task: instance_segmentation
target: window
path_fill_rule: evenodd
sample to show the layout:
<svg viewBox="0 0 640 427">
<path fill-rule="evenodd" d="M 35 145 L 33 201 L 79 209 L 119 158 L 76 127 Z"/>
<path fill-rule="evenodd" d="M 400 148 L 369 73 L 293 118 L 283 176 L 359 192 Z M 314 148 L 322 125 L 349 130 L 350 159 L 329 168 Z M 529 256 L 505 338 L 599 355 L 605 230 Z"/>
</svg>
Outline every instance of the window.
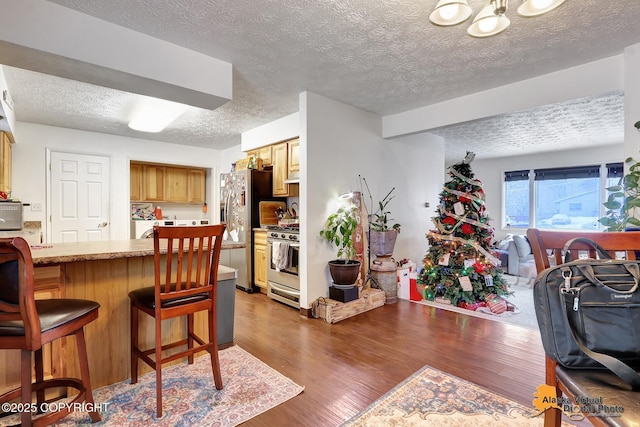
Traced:
<svg viewBox="0 0 640 427">
<path fill-rule="evenodd" d="M 529 225 L 529 170 L 522 170 L 518 171 L 505 172 L 505 190 L 504 195 L 505 217 L 503 226 L 506 228 L 527 228 Z"/>
<path fill-rule="evenodd" d="M 603 202 L 607 196 L 605 188 L 616 185 L 623 174 L 623 163 L 612 163 L 602 167 L 606 174 L 601 174 L 601 170 L 601 165 L 512 171 L 504 172 L 504 201 L 505 211 L 504 228 L 526 228 L 533 226 L 542 229 L 589 229 L 596 230 L 602 228 L 598 221 L 604 214 Z"/>
<path fill-rule="evenodd" d="M 623 176 L 623 163 L 611 163 L 606 165 L 607 173 L 606 187 L 617 186 L 620 182 L 620 180 Z"/>
</svg>

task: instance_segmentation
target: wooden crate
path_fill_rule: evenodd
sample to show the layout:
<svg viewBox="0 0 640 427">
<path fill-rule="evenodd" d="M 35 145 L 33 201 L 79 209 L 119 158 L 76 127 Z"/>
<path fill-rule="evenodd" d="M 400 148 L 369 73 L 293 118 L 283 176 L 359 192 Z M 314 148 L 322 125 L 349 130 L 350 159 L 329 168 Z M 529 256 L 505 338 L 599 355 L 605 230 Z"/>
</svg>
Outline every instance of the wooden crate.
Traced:
<svg viewBox="0 0 640 427">
<path fill-rule="evenodd" d="M 327 298 L 321 298 L 316 301 L 315 317 L 324 319 L 327 323 L 335 323 L 345 319 L 381 306 L 385 304 L 385 295 L 384 291 L 377 289 L 365 289 L 361 291 L 359 299 L 344 303 Z"/>
</svg>

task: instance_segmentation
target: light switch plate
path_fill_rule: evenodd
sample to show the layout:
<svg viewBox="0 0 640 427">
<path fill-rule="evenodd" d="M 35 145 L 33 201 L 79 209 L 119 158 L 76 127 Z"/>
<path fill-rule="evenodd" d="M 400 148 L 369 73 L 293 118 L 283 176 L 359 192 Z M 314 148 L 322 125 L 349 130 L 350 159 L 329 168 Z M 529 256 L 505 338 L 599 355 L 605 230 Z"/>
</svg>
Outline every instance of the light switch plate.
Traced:
<svg viewBox="0 0 640 427">
<path fill-rule="evenodd" d="M 42 211 L 42 203 L 31 203 L 31 211 Z"/>
</svg>

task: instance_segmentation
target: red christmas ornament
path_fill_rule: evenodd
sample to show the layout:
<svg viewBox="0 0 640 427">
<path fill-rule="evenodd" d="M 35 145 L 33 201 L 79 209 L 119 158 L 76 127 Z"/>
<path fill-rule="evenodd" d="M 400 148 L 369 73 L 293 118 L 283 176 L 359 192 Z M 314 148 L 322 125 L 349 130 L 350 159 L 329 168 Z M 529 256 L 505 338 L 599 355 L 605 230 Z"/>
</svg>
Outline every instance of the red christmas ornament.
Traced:
<svg viewBox="0 0 640 427">
<path fill-rule="evenodd" d="M 449 216 L 447 216 L 441 221 L 445 224 L 454 225 L 456 222 L 457 221 L 453 218 Z"/>
<path fill-rule="evenodd" d="M 471 202 L 471 199 L 465 196 L 461 195 L 460 194 L 459 199 L 458 197 L 459 201 L 463 203 L 467 203 Z"/>
<path fill-rule="evenodd" d="M 482 273 L 483 273 L 485 269 L 485 265 L 481 263 L 477 262 L 473 264 L 473 266 L 476 272 L 481 274 Z"/>
<path fill-rule="evenodd" d="M 464 234 L 473 234 L 474 230 L 473 229 L 469 224 L 466 223 L 462 225 L 461 230 Z"/>
</svg>

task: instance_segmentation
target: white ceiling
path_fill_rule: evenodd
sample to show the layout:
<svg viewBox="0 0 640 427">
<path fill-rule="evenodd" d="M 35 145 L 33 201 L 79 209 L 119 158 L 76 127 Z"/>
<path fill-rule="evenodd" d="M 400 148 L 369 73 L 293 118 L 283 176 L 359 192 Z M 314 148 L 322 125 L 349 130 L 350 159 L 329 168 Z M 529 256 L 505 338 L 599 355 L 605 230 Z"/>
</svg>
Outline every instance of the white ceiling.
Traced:
<svg viewBox="0 0 640 427">
<path fill-rule="evenodd" d="M 446 28 L 432 26 L 427 19 L 437 0 L 260 0 L 47 0 L 57 4 L 232 63 L 234 91 L 233 100 L 213 111 L 192 107 L 162 133 L 149 135 L 128 129 L 124 105 L 138 95 L 6 66 L 5 77 L 14 101 L 16 120 L 162 141 L 223 149 L 240 143 L 240 133 L 297 111 L 299 92 L 308 91 L 382 115 L 397 113 L 622 53 L 624 47 L 640 42 L 640 0 L 567 0 L 559 9 L 537 18 L 521 18 L 514 12 L 520 1 L 513 0 L 508 14 L 513 25 L 503 34 L 483 40 L 466 36 L 466 25 Z M 475 151 L 479 159 L 623 141 L 623 94 L 615 93 L 589 99 L 573 100 L 539 109 L 469 122 L 432 131 L 447 138 L 447 158 L 460 158 L 467 149 Z M 477 12 L 485 0 L 468 0 Z"/>
</svg>

